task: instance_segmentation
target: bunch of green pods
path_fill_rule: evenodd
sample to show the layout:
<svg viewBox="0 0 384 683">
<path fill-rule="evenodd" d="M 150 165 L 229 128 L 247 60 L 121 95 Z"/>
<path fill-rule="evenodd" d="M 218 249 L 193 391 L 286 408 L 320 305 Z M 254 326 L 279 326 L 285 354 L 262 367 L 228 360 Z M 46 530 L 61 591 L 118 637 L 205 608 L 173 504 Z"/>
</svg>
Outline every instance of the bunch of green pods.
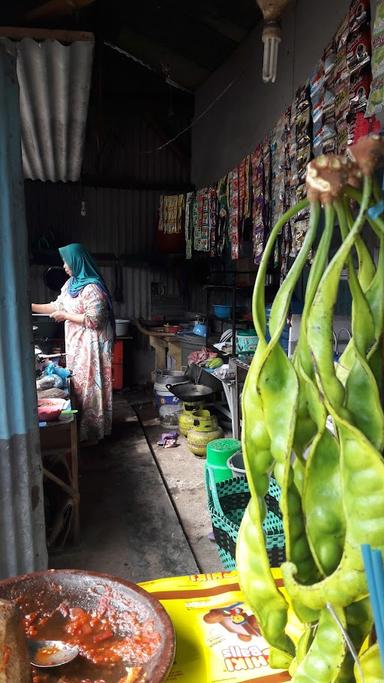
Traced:
<svg viewBox="0 0 384 683">
<path fill-rule="evenodd" d="M 381 194 L 374 174 L 384 157 L 384 143 L 379 136 L 369 136 L 350 148 L 348 157 L 322 156 L 310 162 L 307 173 L 307 198 L 285 213 L 272 230 L 257 274 L 253 297 L 253 320 L 259 340 L 242 395 L 242 445 L 251 499 L 241 524 L 237 546 L 237 565 L 242 592 L 258 619 L 263 635 L 270 645 L 270 665 L 276 668 L 288 669 L 295 683 L 320 683 L 384 680 L 377 645 L 369 643 L 373 623 L 361 547 L 364 542 L 384 552 L 384 421 L 383 402 L 384 272 L 384 222 L 380 217 Z M 304 242 L 271 306 L 268 339 L 265 308 L 265 283 L 269 260 L 283 225 L 309 206 L 310 220 Z M 281 506 L 286 542 L 286 562 L 281 566 L 284 587 L 277 587 L 269 562 L 262 525 L 266 511 L 264 500 L 272 473 L 281 486 Z M 289 358 L 278 343 L 289 312 L 292 294 L 312 253 L 298 341 L 293 357 Z M 338 362 L 334 360 L 333 320 L 341 278 L 346 269 L 351 298 L 351 338 Z M 289 623 L 291 614 L 302 623 L 301 638 L 292 634 Z M 372 258 L 372 243 L 377 245 L 378 260 Z"/>
</svg>

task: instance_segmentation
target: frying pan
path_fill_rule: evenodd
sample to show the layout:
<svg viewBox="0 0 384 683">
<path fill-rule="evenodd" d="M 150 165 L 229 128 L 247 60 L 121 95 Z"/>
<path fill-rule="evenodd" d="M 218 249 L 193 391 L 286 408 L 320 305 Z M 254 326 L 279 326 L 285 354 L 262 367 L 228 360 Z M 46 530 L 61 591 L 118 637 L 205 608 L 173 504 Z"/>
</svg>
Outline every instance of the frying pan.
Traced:
<svg viewBox="0 0 384 683">
<path fill-rule="evenodd" d="M 172 385 L 168 384 L 166 386 L 167 390 L 174 394 L 177 398 L 186 403 L 212 399 L 215 393 L 210 387 L 201 384 L 185 383 L 181 383 Z"/>
<path fill-rule="evenodd" d="M 136 613 L 137 619 L 141 622 L 149 618 L 160 635 L 160 642 L 158 648 L 144 666 L 146 674 L 145 680 L 154 683 L 161 683 L 166 680 L 173 663 L 175 651 L 175 636 L 171 620 L 159 602 L 151 595 L 136 585 L 123 579 L 93 572 L 85 572 L 78 570 L 49 570 L 6 579 L 0 582 L 0 598 L 19 601 L 22 613 L 29 613 L 35 610 L 51 612 L 66 600 L 70 606 L 79 607 L 87 611 L 93 611 L 103 599 L 107 606 L 107 610 L 112 609 L 119 614 L 119 635 L 123 636 L 130 631 L 132 613 Z"/>
</svg>

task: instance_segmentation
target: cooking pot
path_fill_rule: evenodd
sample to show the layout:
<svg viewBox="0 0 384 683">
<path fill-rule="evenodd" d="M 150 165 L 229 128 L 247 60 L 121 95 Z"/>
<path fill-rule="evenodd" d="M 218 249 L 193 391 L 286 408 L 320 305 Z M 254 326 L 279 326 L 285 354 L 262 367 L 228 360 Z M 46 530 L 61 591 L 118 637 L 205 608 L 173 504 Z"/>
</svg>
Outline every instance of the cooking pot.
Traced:
<svg viewBox="0 0 384 683">
<path fill-rule="evenodd" d="M 188 403 L 192 403 L 198 401 L 200 402 L 204 400 L 212 400 L 215 392 L 210 387 L 198 384 L 194 384 L 190 381 L 185 383 L 180 383 L 172 385 L 168 384 L 166 386 L 167 390 L 169 391 L 182 401 Z"/>
<path fill-rule="evenodd" d="M 117 337 L 121 337 L 128 336 L 129 334 L 130 320 L 124 319 L 116 319 L 115 322 L 116 335 Z"/>
</svg>

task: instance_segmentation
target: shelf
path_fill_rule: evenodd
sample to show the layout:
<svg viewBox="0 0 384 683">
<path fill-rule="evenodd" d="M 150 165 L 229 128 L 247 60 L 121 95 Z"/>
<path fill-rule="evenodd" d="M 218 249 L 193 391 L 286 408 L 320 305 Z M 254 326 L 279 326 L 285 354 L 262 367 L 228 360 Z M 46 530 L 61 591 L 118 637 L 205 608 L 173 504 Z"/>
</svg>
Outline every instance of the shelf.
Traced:
<svg viewBox="0 0 384 683">
<path fill-rule="evenodd" d="M 224 319 L 217 316 L 213 314 L 208 314 L 207 318 L 208 317 L 211 319 L 217 320 L 223 323 L 232 324 L 233 322 L 238 323 L 252 323 L 252 319 L 245 319 L 237 318 L 233 319 L 233 318 Z"/>
<path fill-rule="evenodd" d="M 254 285 L 255 284 L 249 285 L 226 285 L 220 284 L 222 285 L 216 284 L 217 285 L 211 284 L 206 284 L 208 285 L 204 285 L 204 289 L 212 289 L 210 290 L 216 289 L 218 290 L 223 289 L 229 291 L 233 291 L 233 289 L 236 289 L 236 291 L 242 290 L 253 289 Z"/>
</svg>

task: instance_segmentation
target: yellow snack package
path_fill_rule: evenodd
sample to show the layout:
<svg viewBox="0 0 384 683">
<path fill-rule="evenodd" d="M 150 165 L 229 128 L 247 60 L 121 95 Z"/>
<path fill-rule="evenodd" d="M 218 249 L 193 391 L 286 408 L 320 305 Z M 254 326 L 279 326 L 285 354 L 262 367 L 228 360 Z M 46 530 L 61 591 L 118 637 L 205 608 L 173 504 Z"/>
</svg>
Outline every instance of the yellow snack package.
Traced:
<svg viewBox="0 0 384 683">
<path fill-rule="evenodd" d="M 237 571 L 219 573 L 166 578 L 142 583 L 141 586 L 160 601 L 172 620 L 176 634 L 176 658 L 168 680 L 186 683 L 239 683 L 243 682 L 272 683 L 280 683 L 291 680 L 288 672 L 269 668 L 269 647 L 260 633 L 257 621 L 251 610 L 244 601 L 238 583 Z M 282 584 L 280 571 L 272 570 L 278 585 Z"/>
</svg>

